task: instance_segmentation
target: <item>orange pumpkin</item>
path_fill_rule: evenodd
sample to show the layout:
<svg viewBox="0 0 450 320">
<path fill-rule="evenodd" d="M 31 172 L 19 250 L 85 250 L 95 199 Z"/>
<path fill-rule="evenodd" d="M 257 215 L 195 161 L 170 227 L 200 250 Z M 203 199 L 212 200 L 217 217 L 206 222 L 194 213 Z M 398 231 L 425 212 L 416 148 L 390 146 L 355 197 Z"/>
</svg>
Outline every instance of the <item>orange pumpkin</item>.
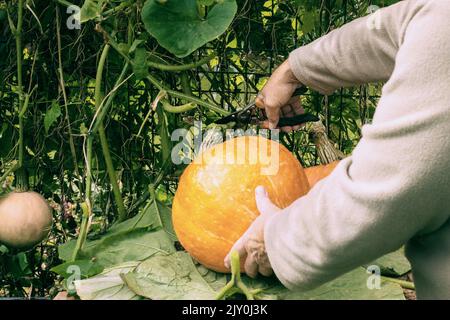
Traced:
<svg viewBox="0 0 450 320">
<path fill-rule="evenodd" d="M 326 177 L 331 174 L 331 173 L 339 163 L 341 161 L 335 161 L 333 162 L 328 164 L 315 166 L 313 167 L 307 168 L 306 167 L 305 172 L 311 189 L 315 184 Z"/>
<path fill-rule="evenodd" d="M 269 194 L 271 200 L 280 208 L 284 208 L 308 192 L 309 188 L 308 182 L 303 169 L 298 161 L 285 147 L 278 143 L 261 137 L 251 137 L 247 136 L 230 140 L 212 147 L 201 154 L 194 162 L 189 165 L 181 177 L 173 203 L 173 225 L 179 240 L 183 246 L 195 259 L 208 268 L 220 272 L 230 272 L 224 266 L 224 259 L 234 243 L 240 238 L 259 214 L 256 205 L 254 193 L 257 186 L 264 186 Z M 269 158 L 277 170 L 267 170 L 271 167 Z"/>
</svg>

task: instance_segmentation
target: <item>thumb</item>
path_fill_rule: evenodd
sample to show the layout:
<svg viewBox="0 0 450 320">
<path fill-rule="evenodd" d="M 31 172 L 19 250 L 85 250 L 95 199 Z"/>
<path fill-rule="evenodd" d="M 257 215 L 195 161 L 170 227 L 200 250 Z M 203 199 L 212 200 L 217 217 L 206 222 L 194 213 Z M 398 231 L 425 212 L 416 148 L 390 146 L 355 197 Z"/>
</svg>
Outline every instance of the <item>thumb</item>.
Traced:
<svg viewBox="0 0 450 320">
<path fill-rule="evenodd" d="M 256 204 L 259 211 L 261 215 L 270 215 L 281 210 L 279 208 L 273 204 L 269 197 L 267 192 L 263 186 L 258 186 L 255 190 L 255 194 Z"/>
<path fill-rule="evenodd" d="M 280 112 L 279 108 L 275 108 L 271 107 L 267 104 L 267 99 L 264 95 L 264 94 L 260 93 L 257 97 L 255 102 L 258 108 L 264 109 L 269 123 L 269 129 L 273 129 L 277 128 L 280 116 Z"/>
</svg>

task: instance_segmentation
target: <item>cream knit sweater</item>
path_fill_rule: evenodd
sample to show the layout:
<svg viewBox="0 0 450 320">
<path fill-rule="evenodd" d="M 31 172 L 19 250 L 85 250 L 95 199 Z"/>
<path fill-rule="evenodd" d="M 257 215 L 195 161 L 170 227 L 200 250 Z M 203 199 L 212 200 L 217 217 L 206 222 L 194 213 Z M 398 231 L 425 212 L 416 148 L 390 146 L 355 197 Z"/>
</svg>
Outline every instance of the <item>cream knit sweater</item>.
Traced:
<svg viewBox="0 0 450 320">
<path fill-rule="evenodd" d="M 386 81 L 372 124 L 363 126 L 363 137 L 351 156 L 341 162 L 335 171 L 311 190 L 308 195 L 298 200 L 266 223 L 265 240 L 270 261 L 277 276 L 287 288 L 305 290 L 319 285 L 405 245 L 407 256 L 411 263 L 419 299 L 450 299 L 450 0 L 406 0 L 378 11 L 377 18 L 370 16 L 356 20 L 291 53 L 289 60 L 296 77 L 305 85 L 324 94 L 330 94 L 338 88 L 376 81 Z"/>
</svg>

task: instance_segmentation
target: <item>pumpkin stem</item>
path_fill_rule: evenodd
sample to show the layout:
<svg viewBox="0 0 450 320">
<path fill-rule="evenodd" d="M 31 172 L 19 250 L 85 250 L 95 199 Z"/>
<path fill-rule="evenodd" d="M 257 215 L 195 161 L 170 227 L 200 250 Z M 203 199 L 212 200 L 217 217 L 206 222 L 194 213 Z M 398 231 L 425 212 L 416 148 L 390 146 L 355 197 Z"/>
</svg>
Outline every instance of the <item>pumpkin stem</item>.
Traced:
<svg viewBox="0 0 450 320">
<path fill-rule="evenodd" d="M 325 165 L 345 158 L 345 155 L 341 151 L 337 149 L 327 136 L 325 127 L 320 120 L 311 124 L 309 130 L 309 134 L 316 147 L 317 151 L 321 164 Z"/>
<path fill-rule="evenodd" d="M 237 293 L 241 293 L 245 295 L 248 300 L 254 300 L 254 294 L 244 283 L 241 278 L 240 267 L 240 259 L 239 255 L 237 251 L 233 251 L 231 254 L 231 279 L 226 285 L 218 294 L 216 297 L 216 300 L 221 300 L 228 296 Z"/>
</svg>

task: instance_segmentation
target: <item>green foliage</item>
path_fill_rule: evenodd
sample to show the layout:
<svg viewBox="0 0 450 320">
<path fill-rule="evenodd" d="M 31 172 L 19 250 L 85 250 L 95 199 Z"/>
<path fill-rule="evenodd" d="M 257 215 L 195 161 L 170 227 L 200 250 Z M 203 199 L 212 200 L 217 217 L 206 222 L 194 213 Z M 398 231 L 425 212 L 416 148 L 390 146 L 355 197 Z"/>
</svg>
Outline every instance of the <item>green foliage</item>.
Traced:
<svg viewBox="0 0 450 320">
<path fill-rule="evenodd" d="M 73 270 L 73 267 L 79 267 L 81 279 L 89 278 L 94 276 L 102 272 L 104 268 L 100 264 L 94 260 L 78 260 L 76 261 L 72 261 L 61 264 L 52 268 L 51 271 L 56 273 L 64 278 L 68 278 L 73 274 L 69 271 Z"/>
<path fill-rule="evenodd" d="M 46 112 L 44 119 L 44 127 L 47 134 L 50 128 L 57 120 L 61 115 L 61 108 L 57 102 L 55 101 L 52 105 L 50 109 Z"/>
<path fill-rule="evenodd" d="M 404 248 L 401 249 L 386 255 L 369 264 L 370 265 L 376 265 L 381 267 L 381 271 L 383 275 L 397 277 L 402 276 L 411 271 L 411 266 L 404 253 Z"/>
<path fill-rule="evenodd" d="M 130 290 L 123 280 L 122 277 L 135 269 L 139 264 L 139 262 L 128 262 L 108 269 L 98 275 L 86 280 L 78 280 L 74 282 L 77 295 L 83 300 L 139 300 L 142 298 Z"/>
<path fill-rule="evenodd" d="M 188 254 L 183 252 L 177 252 L 171 255 L 158 255 L 141 263 L 134 271 L 123 275 L 123 280 L 130 289 L 138 295 L 153 300 L 214 300 L 217 288 L 225 285 L 226 281 L 225 275 L 217 275 L 213 280 L 209 282 L 201 275 Z"/>
<path fill-rule="evenodd" d="M 102 0 L 86 0 L 81 8 L 80 17 L 80 22 L 84 23 L 95 18 L 100 16 L 101 12 L 101 9 L 104 1 Z"/>
<path fill-rule="evenodd" d="M 260 295 L 260 299 L 272 299 L 276 298 L 282 300 L 404 300 L 403 291 L 399 285 L 383 281 L 379 289 L 375 288 L 370 289 L 367 284 L 368 280 L 368 274 L 362 267 L 348 273 L 313 290 L 306 292 L 300 292 L 290 291 L 279 284 L 265 289 Z M 255 281 L 249 281 L 250 288 L 262 288 L 260 283 L 254 286 L 250 284 Z"/>
<path fill-rule="evenodd" d="M 153 256 L 142 262 L 124 270 L 119 266 L 113 269 L 119 270 L 120 279 L 117 274 L 113 277 L 102 274 L 87 280 L 81 280 L 76 283 L 78 295 L 83 299 L 94 299 L 105 298 L 104 292 L 108 292 L 108 299 L 116 299 L 124 294 L 128 297 L 138 297 L 156 300 L 214 300 L 220 290 L 226 283 L 226 276 L 208 270 L 201 266 L 194 264 L 191 257 L 185 252 L 177 252 L 169 255 L 160 254 Z M 367 284 L 368 280 L 368 273 L 362 268 L 358 268 L 316 289 L 305 292 L 289 291 L 274 278 L 263 278 L 253 279 L 243 276 L 243 281 L 250 291 L 254 293 L 256 298 L 262 300 L 346 300 L 350 299 L 365 300 L 404 300 L 403 292 L 400 285 L 385 281 L 381 282 L 380 288 L 370 289 Z M 115 290 L 118 286 L 121 290 Z"/>
<path fill-rule="evenodd" d="M 162 46 L 178 57 L 186 57 L 200 47 L 216 38 L 226 31 L 233 19 L 237 9 L 236 0 L 225 0 L 218 3 L 210 10 L 205 14 L 199 11 L 196 0 L 170 0 L 163 2 L 155 0 L 148 0 L 145 4 L 142 13 L 142 19 L 146 29 L 151 35 L 155 37 Z"/>
<path fill-rule="evenodd" d="M 107 232 L 101 235 L 99 239 L 87 241 L 84 246 L 79 257 L 84 260 L 90 260 L 105 268 L 129 261 L 141 261 L 157 253 L 169 253 L 175 251 L 174 245 L 168 233 L 163 228 L 161 214 L 169 214 L 162 206 L 153 205 L 155 206 L 149 206 L 139 214 L 130 219 L 112 226 Z M 60 259 L 70 263 L 75 245 L 76 241 L 73 240 L 59 246 L 58 250 Z"/>
</svg>

